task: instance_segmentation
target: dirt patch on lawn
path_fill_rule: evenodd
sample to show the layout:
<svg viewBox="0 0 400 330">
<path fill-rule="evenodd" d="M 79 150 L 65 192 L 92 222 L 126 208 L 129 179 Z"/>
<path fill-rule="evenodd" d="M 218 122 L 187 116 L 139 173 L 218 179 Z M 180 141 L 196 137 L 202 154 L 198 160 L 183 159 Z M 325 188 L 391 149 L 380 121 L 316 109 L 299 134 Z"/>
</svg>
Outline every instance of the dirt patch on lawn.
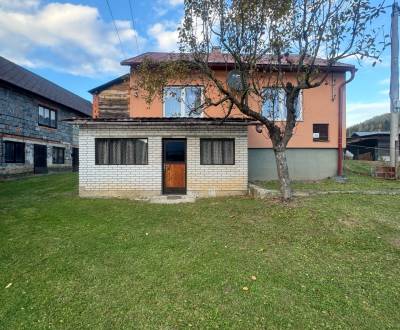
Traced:
<svg viewBox="0 0 400 330">
<path fill-rule="evenodd" d="M 398 249 L 400 249 L 400 238 L 393 238 L 388 241 L 392 244 L 391 245 Z"/>
<path fill-rule="evenodd" d="M 349 217 L 351 218 L 340 219 L 338 220 L 340 224 L 341 224 L 347 227 L 352 228 L 359 227 L 360 225 L 360 224 L 359 220 Z"/>
</svg>

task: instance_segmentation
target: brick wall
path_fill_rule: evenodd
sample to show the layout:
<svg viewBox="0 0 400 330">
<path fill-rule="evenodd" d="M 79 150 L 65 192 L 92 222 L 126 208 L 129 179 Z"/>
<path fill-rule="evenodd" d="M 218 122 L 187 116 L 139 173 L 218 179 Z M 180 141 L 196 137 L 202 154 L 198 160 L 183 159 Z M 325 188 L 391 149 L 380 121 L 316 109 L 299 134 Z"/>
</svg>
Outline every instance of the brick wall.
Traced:
<svg viewBox="0 0 400 330">
<path fill-rule="evenodd" d="M 187 138 L 187 194 L 198 196 L 212 196 L 245 194 L 247 190 L 248 176 L 247 157 L 247 126 L 211 126 L 205 127 L 200 125 L 187 127 L 183 126 L 164 127 L 156 126 L 127 126 L 116 127 L 112 125 L 94 128 L 81 127 L 79 137 L 80 152 L 79 181 L 80 196 L 118 197 L 133 198 L 153 196 L 162 194 L 162 138 Z M 125 138 L 133 137 L 148 138 L 148 165 L 95 165 L 95 138 L 108 138 L 106 137 Z M 235 165 L 200 165 L 200 140 L 202 138 L 235 138 Z"/>
</svg>

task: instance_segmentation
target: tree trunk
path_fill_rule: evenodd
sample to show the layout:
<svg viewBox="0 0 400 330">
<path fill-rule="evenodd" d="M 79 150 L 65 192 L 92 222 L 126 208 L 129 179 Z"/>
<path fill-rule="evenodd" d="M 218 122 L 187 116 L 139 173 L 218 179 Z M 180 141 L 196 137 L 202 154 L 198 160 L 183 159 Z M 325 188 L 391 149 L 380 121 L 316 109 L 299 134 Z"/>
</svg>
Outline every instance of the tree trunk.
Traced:
<svg viewBox="0 0 400 330">
<path fill-rule="evenodd" d="M 291 181 L 290 180 L 288 167 L 287 163 L 286 152 L 286 148 L 284 147 L 280 147 L 278 148 L 274 148 L 275 157 L 276 161 L 278 178 L 280 183 L 280 188 L 283 200 L 287 201 L 291 199 L 292 197 Z"/>
</svg>

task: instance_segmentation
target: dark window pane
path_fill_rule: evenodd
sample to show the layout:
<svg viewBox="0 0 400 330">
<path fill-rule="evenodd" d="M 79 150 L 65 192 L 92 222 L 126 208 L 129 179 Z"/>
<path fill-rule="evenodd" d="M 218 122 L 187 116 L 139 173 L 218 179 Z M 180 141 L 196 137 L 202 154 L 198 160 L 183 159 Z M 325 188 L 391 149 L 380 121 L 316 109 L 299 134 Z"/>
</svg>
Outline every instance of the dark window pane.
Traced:
<svg viewBox="0 0 400 330">
<path fill-rule="evenodd" d="M 15 162 L 18 163 L 24 163 L 25 161 L 25 144 L 23 143 L 15 143 Z"/>
<path fill-rule="evenodd" d="M 168 162 L 184 162 L 185 160 L 185 142 L 183 141 L 167 141 L 165 145 L 165 160 Z"/>
<path fill-rule="evenodd" d="M 25 143 L 6 141 L 5 143 L 4 141 L 5 157 L 5 162 L 10 163 L 24 163 L 25 161 Z"/>
<path fill-rule="evenodd" d="M 53 163 L 56 164 L 64 164 L 65 160 L 65 149 L 63 148 L 57 147 L 53 147 Z"/>
<path fill-rule="evenodd" d="M 15 161 L 14 156 L 14 143 L 10 142 L 6 142 L 4 143 L 5 147 L 5 162 L 13 162 Z"/>
<path fill-rule="evenodd" d="M 313 124 L 313 141 L 328 141 L 329 137 L 328 133 L 329 129 L 329 125 L 327 124 Z"/>
</svg>

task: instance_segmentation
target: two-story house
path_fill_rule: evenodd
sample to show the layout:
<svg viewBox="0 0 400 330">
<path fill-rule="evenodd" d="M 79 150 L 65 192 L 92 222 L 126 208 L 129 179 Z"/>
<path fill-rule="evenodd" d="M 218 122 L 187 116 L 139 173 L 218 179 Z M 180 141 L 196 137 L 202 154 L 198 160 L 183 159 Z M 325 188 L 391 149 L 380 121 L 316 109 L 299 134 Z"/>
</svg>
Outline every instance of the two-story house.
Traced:
<svg viewBox="0 0 400 330">
<path fill-rule="evenodd" d="M 85 196 L 122 196 L 129 197 L 181 193 L 203 196 L 238 194 L 247 193 L 248 180 L 265 180 L 276 179 L 276 165 L 271 143 L 265 130 L 253 122 L 246 121 L 237 111 L 221 125 L 221 121 L 214 118 L 225 116 L 225 111 L 220 105 L 205 110 L 206 115 L 191 112 L 187 104 L 200 104 L 204 88 L 194 74 L 187 80 L 165 87 L 162 97 L 156 98 L 150 104 L 146 103 L 144 92 L 137 88 L 137 70 L 146 57 L 156 63 L 180 58 L 178 54 L 168 53 L 146 53 L 121 62 L 131 68 L 129 73 L 90 91 L 93 95 L 93 119 L 80 122 L 81 163 L 80 168 L 80 195 Z M 293 137 L 289 143 L 287 151 L 290 175 L 294 179 L 320 179 L 336 175 L 342 148 L 345 144 L 345 129 L 344 118 L 345 96 L 344 89 L 340 91 L 346 78 L 346 72 L 355 70 L 352 65 L 338 63 L 329 69 L 329 77 L 324 84 L 317 88 L 303 91 L 299 100 L 299 120 Z M 218 50 L 214 50 L 209 57 L 209 65 L 224 82 L 228 74 L 234 67 L 234 63 Z M 204 93 L 211 99 L 216 99 L 217 92 L 211 88 Z M 322 60 L 317 60 L 322 69 L 328 65 Z M 265 111 L 265 105 L 260 104 L 259 111 Z M 279 104 L 283 115 L 285 104 Z M 339 96 L 341 91 L 342 98 L 340 103 Z M 269 65 L 266 60 L 262 65 Z"/>
<path fill-rule="evenodd" d="M 78 147 L 78 127 L 63 120 L 71 118 L 86 118 L 91 116 L 92 107 L 90 102 L 4 58 L 0 56 L 0 176 L 5 176 L 28 173 L 45 173 L 49 171 L 77 169 L 79 156 Z"/>
</svg>

